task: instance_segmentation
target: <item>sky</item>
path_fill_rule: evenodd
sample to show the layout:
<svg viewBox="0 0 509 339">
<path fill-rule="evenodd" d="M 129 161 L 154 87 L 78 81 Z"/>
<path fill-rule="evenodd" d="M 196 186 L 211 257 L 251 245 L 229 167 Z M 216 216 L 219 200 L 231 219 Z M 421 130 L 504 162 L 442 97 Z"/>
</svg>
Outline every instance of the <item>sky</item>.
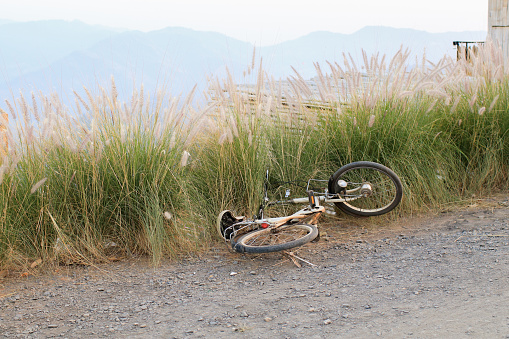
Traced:
<svg viewBox="0 0 509 339">
<path fill-rule="evenodd" d="M 366 26 L 387 26 L 399 28 L 411 28 L 434 33 L 456 31 L 487 31 L 488 11 L 488 0 L 295 0 L 291 1 L 269 0 L 76 0 L 0 0 L 0 19 L 19 21 L 28 21 L 54 19 L 70 20 L 79 20 L 89 24 L 93 24 L 144 31 L 150 31 L 172 26 L 184 27 L 202 31 L 212 31 L 222 33 L 234 38 L 262 46 L 297 38 L 314 31 L 328 31 L 338 33 L 350 34 Z"/>
</svg>

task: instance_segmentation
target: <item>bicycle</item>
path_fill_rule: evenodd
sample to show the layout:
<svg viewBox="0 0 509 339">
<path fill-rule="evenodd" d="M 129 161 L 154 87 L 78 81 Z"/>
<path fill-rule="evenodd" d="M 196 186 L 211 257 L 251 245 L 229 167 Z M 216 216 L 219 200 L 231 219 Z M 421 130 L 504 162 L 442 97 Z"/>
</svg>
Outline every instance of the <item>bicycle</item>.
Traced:
<svg viewBox="0 0 509 339">
<path fill-rule="evenodd" d="M 340 168 L 327 180 L 309 179 L 306 186 L 307 197 L 288 199 L 290 191 L 286 189 L 285 200 L 271 201 L 268 197 L 268 170 L 266 174 L 263 198 L 257 213 L 251 219 L 247 219 L 243 216 L 236 216 L 229 210 L 222 211 L 218 216 L 216 225 L 218 233 L 225 241 L 229 241 L 234 251 L 241 253 L 266 253 L 286 250 L 303 245 L 315 239 L 320 235 L 317 226 L 319 217 L 325 212 L 325 207 L 320 202 L 333 203 L 342 211 L 351 215 L 364 217 L 381 215 L 392 211 L 400 202 L 402 198 L 402 184 L 400 179 L 392 170 L 385 166 L 377 163 L 364 161 L 350 163 Z M 307 206 L 292 214 L 281 217 L 264 217 L 264 209 L 270 206 L 284 204 L 306 204 Z M 327 182 L 327 187 L 316 193 L 311 187 L 313 182 Z"/>
</svg>

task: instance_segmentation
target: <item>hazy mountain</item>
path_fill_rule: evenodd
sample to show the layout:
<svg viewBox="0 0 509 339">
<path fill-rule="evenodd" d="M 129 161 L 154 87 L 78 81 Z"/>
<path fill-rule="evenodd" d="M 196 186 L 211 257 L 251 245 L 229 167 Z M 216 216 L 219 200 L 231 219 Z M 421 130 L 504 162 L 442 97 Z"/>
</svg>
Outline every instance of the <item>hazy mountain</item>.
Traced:
<svg viewBox="0 0 509 339">
<path fill-rule="evenodd" d="M 113 29 L 109 29 L 102 27 L 88 25 L 78 21 L 69 22 L 56 20 L 51 21 L 19 22 L 11 22 L 0 25 L 0 56 L 2 71 L 10 78 L 23 75 L 28 72 L 43 68 L 52 63 L 77 50 L 83 50 L 88 48 L 94 44 L 116 33 Z"/>
<path fill-rule="evenodd" d="M 76 49 L 67 55 L 35 71 L 26 73 L 21 77 L 12 79 L 9 83 L 9 88 L 22 88 L 27 91 L 35 91 L 42 88 L 44 92 L 55 91 L 65 97 L 74 89 L 81 91 L 85 85 L 90 91 L 98 85 L 109 88 L 113 75 L 120 96 L 124 99 L 128 98 L 134 87 L 139 87 L 142 83 L 146 89 L 152 92 L 157 88 L 164 86 L 175 94 L 186 93 L 196 84 L 204 86 L 207 75 L 221 74 L 227 66 L 234 69 L 242 68 L 240 61 L 252 53 L 252 46 L 248 43 L 229 38 L 221 34 L 209 32 L 198 32 L 183 28 L 168 28 L 147 33 L 131 31 L 114 34 L 97 42 L 88 48 Z"/>
<path fill-rule="evenodd" d="M 326 68 L 325 61 L 336 61 L 343 66 L 343 52 L 348 56 L 349 52 L 358 65 L 362 65 L 362 50 L 365 50 L 368 56 L 378 53 L 381 55 L 385 54 L 389 57 L 393 56 L 402 46 L 410 49 L 412 53 L 422 58 L 424 51 L 429 61 L 437 61 L 445 55 L 456 56 L 456 51 L 451 42 L 456 41 L 485 41 L 487 32 L 463 32 L 431 33 L 410 29 L 399 29 L 387 27 L 372 27 L 364 28 L 352 34 L 343 34 L 327 32 L 314 32 L 295 40 L 289 41 L 273 46 L 267 47 L 262 50 L 264 56 L 270 61 L 266 64 L 271 65 L 271 70 L 276 75 L 286 75 L 291 72 L 290 65 L 294 66 L 304 78 L 315 76 L 314 62 L 319 62 Z"/>
<path fill-rule="evenodd" d="M 251 44 L 228 37 L 219 33 L 195 31 L 190 29 L 173 27 L 147 33 L 136 31 L 123 31 L 97 26 L 92 26 L 76 21 L 71 22 L 57 21 L 40 21 L 24 23 L 6 23 L 0 25 L 0 71 L 5 81 L 0 80 L 0 103 L 13 91 L 16 96 L 21 88 L 26 92 L 39 90 L 47 94 L 55 91 L 65 98 L 75 89 L 79 91 L 84 86 L 92 90 L 98 85 L 109 88 L 112 75 L 122 97 L 127 99 L 134 86 L 138 87 L 143 83 L 146 90 L 153 92 L 155 88 L 164 86 L 174 94 L 187 93 L 196 83 L 204 89 L 206 76 L 213 75 L 222 77 L 227 66 L 235 75 L 241 75 L 246 66 L 250 64 L 253 48 Z M 306 79 L 315 75 L 313 62 L 321 62 L 326 69 L 325 60 L 342 63 L 343 53 L 350 53 L 357 62 L 361 62 L 361 48 L 369 54 L 378 53 L 392 56 L 401 46 L 408 47 L 420 57 L 425 49 L 429 60 L 436 61 L 445 54 L 456 55 L 451 41 L 458 40 L 476 41 L 485 39 L 487 32 L 466 32 L 434 34 L 410 29 L 399 29 L 384 27 L 367 27 L 352 34 L 342 34 L 327 32 L 315 32 L 297 39 L 262 48 L 256 51 L 263 59 L 264 68 L 272 75 L 284 78 L 292 73 L 290 66 L 294 66 Z"/>
</svg>

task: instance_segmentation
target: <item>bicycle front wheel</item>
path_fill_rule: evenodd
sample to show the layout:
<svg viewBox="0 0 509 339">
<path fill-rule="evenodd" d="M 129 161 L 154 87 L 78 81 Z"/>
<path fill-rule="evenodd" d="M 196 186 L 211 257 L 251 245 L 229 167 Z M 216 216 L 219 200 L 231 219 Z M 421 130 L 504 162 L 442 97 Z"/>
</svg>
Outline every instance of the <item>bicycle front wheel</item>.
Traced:
<svg viewBox="0 0 509 339">
<path fill-rule="evenodd" d="M 339 194 L 339 197 L 346 200 L 343 202 L 335 202 L 335 205 L 341 210 L 349 214 L 357 216 L 375 216 L 387 213 L 395 208 L 400 202 L 402 198 L 402 185 L 400 180 L 396 174 L 390 169 L 380 164 L 366 161 L 361 161 L 348 164 L 342 167 L 331 176 L 328 185 L 329 192 L 333 194 Z"/>
<path fill-rule="evenodd" d="M 307 224 L 295 224 L 293 225 L 285 225 L 275 228 L 263 229 L 247 233 L 239 238 L 236 242 L 232 240 L 232 243 L 234 250 L 240 253 L 268 253 L 286 250 L 303 245 L 315 239 L 318 235 L 318 230 L 315 225 Z"/>
</svg>

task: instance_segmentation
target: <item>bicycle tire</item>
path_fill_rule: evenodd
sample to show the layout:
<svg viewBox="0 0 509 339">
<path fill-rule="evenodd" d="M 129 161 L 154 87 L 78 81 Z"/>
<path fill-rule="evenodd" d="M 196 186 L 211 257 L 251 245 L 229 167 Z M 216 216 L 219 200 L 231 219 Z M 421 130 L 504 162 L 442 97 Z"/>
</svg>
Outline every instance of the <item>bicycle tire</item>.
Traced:
<svg viewBox="0 0 509 339">
<path fill-rule="evenodd" d="M 276 252 L 286 250 L 303 245 L 315 239 L 318 235 L 318 230 L 315 225 L 307 224 L 294 224 L 292 225 L 284 225 L 277 228 L 272 228 L 257 230 L 243 235 L 237 239 L 237 241 L 232 240 L 232 246 L 235 251 L 241 253 L 265 253 Z"/>
<path fill-rule="evenodd" d="M 342 211 L 348 214 L 356 216 L 378 216 L 390 212 L 401 202 L 403 190 L 401 180 L 392 170 L 385 166 L 374 162 L 364 161 L 349 163 L 337 170 L 330 178 L 328 184 L 328 189 L 331 194 L 338 194 L 344 198 L 350 197 L 345 188 L 339 186 L 338 181 L 343 180 L 350 187 L 349 192 L 359 188 L 364 184 L 368 183 L 371 190 L 370 196 L 360 197 L 352 201 L 342 202 L 335 202 L 335 205 Z"/>
</svg>

